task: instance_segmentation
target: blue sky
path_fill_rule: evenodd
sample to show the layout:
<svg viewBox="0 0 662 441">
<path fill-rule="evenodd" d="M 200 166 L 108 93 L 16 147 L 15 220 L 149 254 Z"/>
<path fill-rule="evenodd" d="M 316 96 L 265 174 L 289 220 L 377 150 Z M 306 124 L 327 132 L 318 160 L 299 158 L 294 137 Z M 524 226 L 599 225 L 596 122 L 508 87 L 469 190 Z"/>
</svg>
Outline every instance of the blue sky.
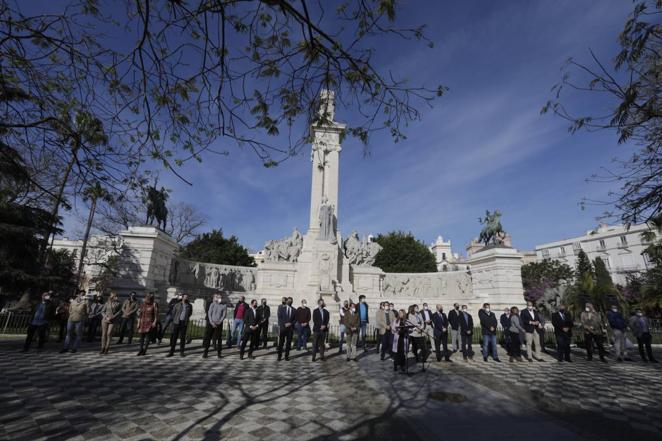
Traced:
<svg viewBox="0 0 662 441">
<path fill-rule="evenodd" d="M 531 249 L 538 244 L 581 234 L 594 226 L 604 206 L 580 210 L 581 198 L 606 199 L 610 185 L 585 182 L 586 178 L 611 162 L 613 156 L 630 154 L 628 146 L 618 146 L 613 133 L 568 133 L 566 122 L 557 117 L 538 115 L 552 87 L 561 77 L 560 69 L 568 56 L 587 61 L 589 47 L 605 61 L 617 54 L 617 36 L 633 4 L 628 1 L 503 1 L 426 2 L 409 0 L 400 16 L 404 23 L 426 23 L 435 48 L 430 49 L 421 44 L 391 44 L 378 47 L 377 63 L 416 83 L 447 85 L 451 90 L 430 109 L 423 109 L 423 120 L 406 128 L 407 140 L 395 144 L 387 134 L 373 136 L 370 142 L 370 155 L 366 157 L 361 144 L 349 138 L 342 147 L 340 173 L 339 228 L 345 235 L 356 229 L 360 234 L 374 234 L 400 229 L 410 231 L 429 244 L 440 234 L 453 242 L 454 251 L 464 251 L 464 245 L 481 230 L 477 219 L 487 209 L 499 208 L 503 214 L 502 222 L 518 249 Z M 267 240 L 288 235 L 294 226 L 305 232 L 308 216 L 310 184 L 309 149 L 273 169 L 265 169 L 253 153 L 219 139 L 217 148 L 230 150 L 229 156 L 206 156 L 202 164 L 186 164 L 181 171 L 193 183 L 191 187 L 164 171 L 159 180 L 172 190 L 172 199 L 188 201 L 210 218 L 207 228 L 222 228 L 226 234 L 234 234 L 249 248 L 260 249 Z M 572 96 L 567 102 L 578 109 L 593 108 L 603 112 L 606 104 L 593 96 L 585 94 Z M 336 108 L 337 121 L 351 121 L 354 109 Z M 80 229 L 71 220 L 66 224 L 69 231 Z"/>
</svg>

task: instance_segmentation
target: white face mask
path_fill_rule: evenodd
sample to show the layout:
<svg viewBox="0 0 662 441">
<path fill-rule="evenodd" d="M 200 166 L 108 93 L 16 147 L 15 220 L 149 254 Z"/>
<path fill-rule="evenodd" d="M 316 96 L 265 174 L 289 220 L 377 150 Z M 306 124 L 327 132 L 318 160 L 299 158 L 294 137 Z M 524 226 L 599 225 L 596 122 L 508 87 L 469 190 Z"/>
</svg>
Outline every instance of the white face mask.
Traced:
<svg viewBox="0 0 662 441">
<path fill-rule="evenodd" d="M 463 308 L 462 311 L 465 312 L 468 310 L 465 308 Z"/>
<path fill-rule="evenodd" d="M 529 306 L 526 308 L 530 311 L 533 311 L 533 306 Z"/>
<path fill-rule="evenodd" d="M 612 308 L 611 310 L 614 312 L 618 312 L 617 308 Z"/>
<path fill-rule="evenodd" d="M 490 308 L 485 308 L 485 312 L 488 313 L 490 312 Z"/>
<path fill-rule="evenodd" d="M 306 307 L 307 304 L 305 302 L 301 304 L 303 305 L 301 306 Z"/>
<path fill-rule="evenodd" d="M 387 305 L 385 308 L 386 311 L 389 311 L 390 309 L 389 305 L 388 307 Z"/>
<path fill-rule="evenodd" d="M 44 299 L 45 300 L 47 301 L 50 300 L 50 296 L 45 296 Z"/>
<path fill-rule="evenodd" d="M 642 312 L 638 312 L 635 314 L 639 317 L 643 316 Z"/>
<path fill-rule="evenodd" d="M 586 307 L 585 310 L 586 312 L 590 312 L 590 308 Z"/>
</svg>

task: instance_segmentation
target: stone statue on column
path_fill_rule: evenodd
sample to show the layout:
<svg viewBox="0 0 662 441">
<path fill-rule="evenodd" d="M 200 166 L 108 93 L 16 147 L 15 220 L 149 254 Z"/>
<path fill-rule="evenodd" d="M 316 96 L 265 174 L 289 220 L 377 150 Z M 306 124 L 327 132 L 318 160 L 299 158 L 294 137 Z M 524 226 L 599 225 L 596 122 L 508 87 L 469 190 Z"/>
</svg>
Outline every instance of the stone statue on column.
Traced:
<svg viewBox="0 0 662 441">
<path fill-rule="evenodd" d="M 333 244 L 337 243 L 335 228 L 335 207 L 329 203 L 327 196 L 323 196 L 319 209 L 319 224 L 320 228 L 318 238 L 320 240 L 328 241 Z"/>
</svg>

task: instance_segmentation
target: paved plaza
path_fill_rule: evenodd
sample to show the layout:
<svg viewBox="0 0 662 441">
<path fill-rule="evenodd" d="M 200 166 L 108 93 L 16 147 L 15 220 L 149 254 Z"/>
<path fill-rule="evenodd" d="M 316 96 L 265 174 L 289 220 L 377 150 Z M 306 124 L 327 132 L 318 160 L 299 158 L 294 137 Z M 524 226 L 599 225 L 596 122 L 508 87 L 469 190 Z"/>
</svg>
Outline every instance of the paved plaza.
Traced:
<svg viewBox="0 0 662 441">
<path fill-rule="evenodd" d="M 0 440 L 113 439 L 146 440 L 217 439 L 240 440 L 427 440 L 436 439 L 583 440 L 627 439 L 636 440 L 658 440 L 662 435 L 662 367 L 638 363 L 589 363 L 577 357 L 574 364 L 558 364 L 549 356 L 546 363 L 523 364 L 474 362 L 432 363 L 426 373 L 415 367 L 411 376 L 393 373 L 392 364 L 371 353 L 361 356 L 358 362 L 347 362 L 332 349 L 325 362 L 311 363 L 309 356 L 295 352 L 290 362 L 277 362 L 273 349 L 256 353 L 257 359 L 240 361 L 235 349 L 224 351 L 223 358 L 202 359 L 198 342 L 194 341 L 186 357 L 165 358 L 166 346 L 153 346 L 146 357 L 136 357 L 137 345 L 117 347 L 107 356 L 98 356 L 98 346 L 84 346 L 77 354 L 59 354 L 55 343 L 40 352 L 20 353 L 21 339 L 0 339 Z"/>
</svg>

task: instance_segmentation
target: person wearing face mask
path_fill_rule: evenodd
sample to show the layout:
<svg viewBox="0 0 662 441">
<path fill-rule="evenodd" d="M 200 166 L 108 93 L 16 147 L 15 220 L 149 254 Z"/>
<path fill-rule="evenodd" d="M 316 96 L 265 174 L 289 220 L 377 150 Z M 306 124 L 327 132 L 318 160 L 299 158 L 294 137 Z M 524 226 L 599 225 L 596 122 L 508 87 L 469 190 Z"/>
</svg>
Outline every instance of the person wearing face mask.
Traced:
<svg viewBox="0 0 662 441">
<path fill-rule="evenodd" d="M 138 321 L 138 331 L 140 338 L 140 349 L 136 356 L 145 356 L 151 339 L 150 334 L 156 331 L 156 326 L 158 321 L 159 311 L 158 306 L 155 301 L 155 297 L 154 293 L 149 293 L 145 298 L 141 307 L 138 313 L 139 320 Z"/>
<path fill-rule="evenodd" d="M 203 342 L 204 351 L 202 357 L 207 358 L 211 343 L 214 338 L 217 342 L 216 348 L 217 354 L 217 358 L 221 358 L 222 348 L 221 340 L 222 336 L 223 323 L 227 315 L 227 305 L 222 303 L 222 298 L 220 292 L 213 295 L 213 301 L 209 306 L 206 316 L 206 325 L 205 336 Z"/>
<path fill-rule="evenodd" d="M 640 356 L 643 362 L 647 362 L 658 363 L 658 361 L 654 358 L 651 345 L 652 340 L 650 322 L 641 309 L 637 309 L 634 315 L 630 318 L 629 325 L 633 333 L 637 340 Z M 643 351 L 645 347 L 646 352 Z"/>
<path fill-rule="evenodd" d="M 93 300 L 89 306 L 88 323 L 88 327 L 87 342 L 93 342 L 98 332 L 101 320 L 101 311 L 103 307 L 103 301 L 100 295 L 95 295 Z"/>
<path fill-rule="evenodd" d="M 626 332 L 628 325 L 626 320 L 618 309 L 618 305 L 612 305 L 607 313 L 608 322 L 613 334 L 614 344 L 614 354 L 617 362 L 628 361 L 633 361 L 627 357 L 627 351 L 625 342 L 626 338 Z"/>
<path fill-rule="evenodd" d="M 604 344 L 604 325 L 600 316 L 595 310 L 593 305 L 591 303 L 587 303 L 584 310 L 580 316 L 580 321 L 583 329 L 588 361 L 591 361 L 593 357 L 593 343 L 598 347 L 599 356 L 601 361 L 606 363 Z"/>
<path fill-rule="evenodd" d="M 87 317 L 88 309 L 88 305 L 85 296 L 85 290 L 80 290 L 74 300 L 72 300 L 69 309 L 69 317 L 67 325 L 67 333 L 65 338 L 64 345 L 60 353 L 68 352 L 74 332 L 76 337 L 71 350 L 72 353 L 77 352 L 82 336 L 83 324 Z"/>
<path fill-rule="evenodd" d="M 310 335 L 310 330 L 311 310 L 307 306 L 306 300 L 302 300 L 301 305 L 296 311 L 296 325 L 297 335 L 296 350 L 300 352 L 301 348 L 307 351 L 307 342 Z"/>
<path fill-rule="evenodd" d="M 106 355 L 109 350 L 112 338 L 113 329 L 115 325 L 120 318 L 122 312 L 121 309 L 121 303 L 119 302 L 117 293 L 111 292 L 109 297 L 102 310 L 102 320 L 101 324 L 102 336 L 101 350 L 100 355 Z"/>
<path fill-rule="evenodd" d="M 233 336 L 236 341 L 236 345 L 239 346 L 241 342 L 242 334 L 243 336 L 244 315 L 249 306 L 245 301 L 245 296 L 241 296 L 234 308 L 232 328 L 228 334 L 227 345 L 228 348 L 232 348 Z"/>
<path fill-rule="evenodd" d="M 433 312 L 429 308 L 427 303 L 423 303 L 423 308 L 421 312 L 421 315 L 425 324 L 425 329 L 424 327 L 425 335 L 425 341 L 428 345 L 427 349 L 429 354 L 432 348 L 431 346 L 431 342 L 434 336 L 434 332 L 432 324 L 432 316 Z"/>
<path fill-rule="evenodd" d="M 509 362 L 516 360 L 519 362 L 523 362 L 521 355 L 521 343 L 520 336 L 525 333 L 524 329 L 521 325 L 519 311 L 517 307 L 511 307 L 510 312 L 510 327 L 508 331 L 510 335 L 510 345 Z"/>
<path fill-rule="evenodd" d="M 497 319 L 495 314 L 491 310 L 489 303 L 485 303 L 478 314 L 481 327 L 483 342 L 482 352 L 484 361 L 488 361 L 490 345 L 492 349 L 492 357 L 495 362 L 500 362 L 498 355 L 497 348 L 496 330 L 497 326 Z"/>
<path fill-rule="evenodd" d="M 392 344 L 392 337 L 391 326 L 395 319 L 395 314 L 390 308 L 389 302 L 382 302 L 379 309 L 376 314 L 375 319 L 375 325 L 378 332 L 378 337 L 380 341 L 381 351 L 380 359 L 385 361 L 387 351 L 390 355 Z"/>
<path fill-rule="evenodd" d="M 22 351 L 25 352 L 29 351 L 34 335 L 37 334 L 38 338 L 38 350 L 42 349 L 46 338 L 46 334 L 49 323 L 55 316 L 55 308 L 51 301 L 51 296 L 49 292 L 44 292 L 41 297 L 41 301 L 32 308 L 31 313 L 31 318 L 28 324 L 26 339 Z"/>
<path fill-rule="evenodd" d="M 399 366 L 401 370 L 404 373 L 406 369 L 407 349 L 409 344 L 409 329 L 406 324 L 406 314 L 404 309 L 398 310 L 398 315 L 392 324 L 391 329 L 393 336 L 392 350 L 394 363 L 394 371 L 397 371 Z"/>
<path fill-rule="evenodd" d="M 135 292 L 131 292 L 129 298 L 122 304 L 122 315 L 120 327 L 118 344 L 122 344 L 126 333 L 128 332 L 128 340 L 127 344 L 131 345 L 134 332 L 135 319 L 140 306 Z"/>
<path fill-rule="evenodd" d="M 240 360 L 243 360 L 245 351 L 247 345 L 249 346 L 248 353 L 249 359 L 254 359 L 253 352 L 254 349 L 257 345 L 257 341 L 259 325 L 259 317 L 257 311 L 257 300 L 253 299 L 250 303 L 250 307 L 246 311 L 244 317 L 243 336 L 240 349 Z"/>
<path fill-rule="evenodd" d="M 278 348 L 277 346 L 278 357 L 278 361 L 282 360 L 283 348 L 285 345 L 285 360 L 289 362 L 289 354 L 291 346 L 295 321 L 296 321 L 294 308 L 292 307 L 293 299 L 290 297 L 283 297 L 282 302 L 277 311 L 277 316 L 279 329 Z"/>
<path fill-rule="evenodd" d="M 412 351 L 414 354 L 416 362 L 422 361 L 424 370 L 424 365 L 429 355 L 429 351 L 427 350 L 426 333 L 425 328 L 426 326 L 421 313 L 417 305 L 412 305 L 409 307 L 406 324 L 413 327 L 410 335 L 410 339 L 412 344 Z"/>
<path fill-rule="evenodd" d="M 67 325 L 69 316 L 70 303 L 72 299 L 67 297 L 60 297 L 56 309 L 56 320 L 59 326 L 58 342 L 62 342 L 66 334 Z"/>
<path fill-rule="evenodd" d="M 356 361 L 357 346 L 360 329 L 360 319 L 357 311 L 356 304 L 350 303 L 349 309 L 343 318 L 347 336 L 347 361 L 353 360 Z"/>
<path fill-rule="evenodd" d="M 447 343 L 448 337 L 449 320 L 443 310 L 443 306 L 439 303 L 436 307 L 437 311 L 432 316 L 432 322 L 434 334 L 436 360 L 439 362 L 444 358 L 446 362 L 452 362 L 450 359 L 450 354 Z M 443 347 L 443 352 L 439 350 L 442 345 Z"/>
<path fill-rule="evenodd" d="M 552 322 L 556 339 L 557 347 L 557 359 L 560 363 L 564 361 L 571 362 L 570 353 L 570 346 L 572 335 L 572 329 L 574 325 L 573 319 L 571 313 L 567 311 L 564 304 L 560 304 L 558 311 L 552 314 Z"/>
<path fill-rule="evenodd" d="M 530 363 L 534 360 L 541 362 L 544 361 L 541 356 L 541 351 L 539 339 L 537 335 L 537 330 L 540 324 L 540 317 L 538 313 L 535 309 L 531 301 L 527 301 L 527 308 L 521 312 L 520 317 L 525 332 L 525 336 L 527 352 L 527 358 Z M 534 354 L 534 348 L 535 346 L 535 356 Z"/>
<path fill-rule="evenodd" d="M 469 313 L 466 305 L 462 305 L 459 318 L 459 328 L 461 335 L 461 347 L 464 361 L 473 361 L 474 352 L 473 352 L 471 344 L 472 344 L 473 328 L 474 327 L 473 318 Z"/>
<path fill-rule="evenodd" d="M 262 348 L 266 349 L 267 345 L 268 333 L 268 329 L 270 314 L 270 308 L 267 304 L 267 300 L 263 298 L 260 305 L 257 309 L 259 320 L 258 334 L 256 340 L 257 344 L 256 349 L 259 349 L 260 344 L 262 344 Z"/>
<path fill-rule="evenodd" d="M 318 299 L 318 306 L 314 311 L 312 316 L 313 318 L 313 337 L 312 360 L 315 363 L 317 352 L 319 352 L 321 360 L 325 360 L 324 356 L 326 336 L 327 336 L 330 316 L 329 312 L 325 308 L 325 304 L 323 299 Z"/>
<path fill-rule="evenodd" d="M 342 355 L 342 350 L 345 339 L 346 332 L 346 328 L 343 321 L 344 316 L 348 312 L 349 308 L 349 301 L 345 300 L 339 309 L 339 331 L 340 335 L 339 342 L 339 349 L 338 353 Z"/>
<path fill-rule="evenodd" d="M 168 303 L 168 308 L 165 316 L 165 320 L 158 337 L 158 343 L 161 344 L 166 331 L 173 321 L 173 309 L 175 305 L 181 301 L 182 295 L 178 294 L 172 297 Z"/>
<path fill-rule="evenodd" d="M 510 355 L 510 334 L 509 330 L 510 326 L 510 308 L 505 308 L 503 313 L 500 317 L 500 324 L 503 331 L 504 347 L 506 350 L 508 355 Z"/>
<path fill-rule="evenodd" d="M 187 294 L 182 294 L 182 300 L 173 307 L 173 328 L 170 340 L 170 350 L 166 357 L 172 357 L 174 354 L 178 338 L 180 341 L 180 356 L 184 358 L 185 354 L 186 336 L 189 321 L 192 314 L 192 306 L 189 301 Z"/>
<path fill-rule="evenodd" d="M 367 302 L 366 304 L 366 299 L 364 295 L 360 295 L 359 298 L 359 303 L 358 307 L 357 312 L 359 316 L 360 324 L 360 332 L 359 339 L 363 348 L 364 352 L 368 352 L 367 339 L 367 327 L 369 323 L 369 310 Z"/>
<path fill-rule="evenodd" d="M 452 351 L 454 353 L 458 351 L 460 347 L 461 335 L 461 331 L 459 330 L 460 320 L 460 305 L 457 303 L 455 303 L 452 310 L 448 313 L 448 318 L 450 326 L 451 339 Z"/>
</svg>

